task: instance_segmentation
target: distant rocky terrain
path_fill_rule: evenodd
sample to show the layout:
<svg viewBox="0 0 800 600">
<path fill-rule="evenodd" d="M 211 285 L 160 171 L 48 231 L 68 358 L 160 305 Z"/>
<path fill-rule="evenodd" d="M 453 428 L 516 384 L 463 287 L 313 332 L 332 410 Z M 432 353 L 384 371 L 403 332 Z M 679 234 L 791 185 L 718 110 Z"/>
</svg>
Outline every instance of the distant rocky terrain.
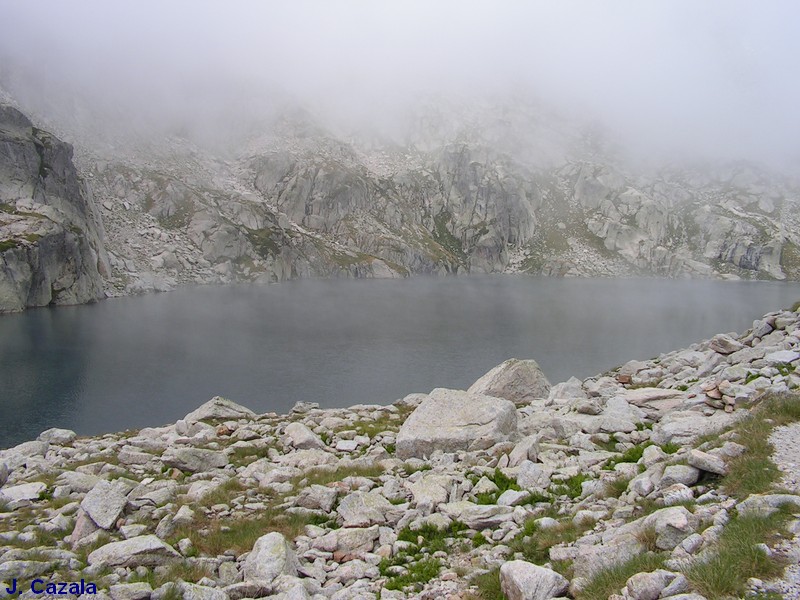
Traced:
<svg viewBox="0 0 800 600">
<path fill-rule="evenodd" d="M 599 136 L 540 108 L 521 104 L 463 106 L 434 103 L 417 109 L 393 136 L 326 126 L 309 112 L 291 108 L 255 123 L 245 133 L 216 147 L 192 142 L 190 136 L 173 134 L 147 139 L 102 139 L 78 122 L 39 115 L 40 124 L 73 144 L 78 175 L 86 190 L 80 195 L 93 224 L 73 223 L 99 260 L 78 252 L 103 277 L 107 296 L 170 289 L 177 284 L 246 281 L 270 282 L 302 277 L 402 277 L 413 274 L 524 272 L 537 275 L 574 276 L 656 276 L 790 280 L 800 279 L 799 187 L 796 181 L 751 163 L 635 168 Z M 6 302 L 6 309 L 50 303 L 80 302 L 97 297 L 96 286 L 69 293 L 56 285 L 52 294 L 34 293 L 31 301 Z M 39 247 L 8 228 L 9 217 L 4 215 L 3 248 L 15 257 Z M 3 206 L 17 205 L 20 190 L 3 191 Z M 8 169 L 15 169 L 20 155 L 3 154 Z M 108 251 L 108 272 L 102 247 Z"/>
<path fill-rule="evenodd" d="M 420 598 L 542 600 L 553 598 L 636 600 L 698 600 L 749 595 L 761 598 L 798 598 L 797 569 L 781 569 L 800 547 L 800 474 L 796 424 L 799 420 L 800 312 L 785 310 L 764 315 L 745 334 L 725 334 L 649 360 L 629 362 L 603 375 L 550 385 L 533 360 L 509 360 L 486 374 L 466 391 L 442 389 L 406 397 L 389 406 L 361 405 L 343 409 L 320 409 L 316 404 L 298 404 L 288 415 L 257 414 L 229 400 L 214 398 L 172 425 L 85 438 L 65 429 L 49 429 L 34 440 L 0 452 L 0 581 L 17 580 L 24 598 L 34 598 L 31 580 L 94 583 L 99 597 L 122 600 L 279 598 L 285 600 Z"/>
</svg>

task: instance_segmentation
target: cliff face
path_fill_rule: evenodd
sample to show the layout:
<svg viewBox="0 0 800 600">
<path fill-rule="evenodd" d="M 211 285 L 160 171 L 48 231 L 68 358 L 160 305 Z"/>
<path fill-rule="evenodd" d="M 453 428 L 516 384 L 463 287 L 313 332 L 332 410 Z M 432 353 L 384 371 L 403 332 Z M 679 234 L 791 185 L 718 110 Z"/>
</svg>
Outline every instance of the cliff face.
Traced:
<svg viewBox="0 0 800 600">
<path fill-rule="evenodd" d="M 80 179 L 72 162 L 72 147 L 46 132 L 33 127 L 28 118 L 10 106 L 0 104 L 0 312 L 20 311 L 25 308 L 53 304 L 74 304 L 90 302 L 103 297 L 102 274 L 110 272 L 103 244 L 102 227 L 88 192 Z"/>
<path fill-rule="evenodd" d="M 467 127 L 454 116 L 446 129 L 427 124 L 401 142 L 337 134 L 309 121 L 273 123 L 223 159 L 176 137 L 150 154 L 130 154 L 123 160 L 88 160 L 86 168 L 108 226 L 116 284 L 121 291 L 148 272 L 175 282 L 251 280 L 270 281 L 312 276 L 388 277 L 421 274 L 520 272 L 545 275 L 702 277 L 795 280 L 800 276 L 800 194 L 796 185 L 758 166 L 744 163 L 703 169 L 669 168 L 644 173 L 629 168 L 609 152 L 591 148 L 574 133 L 549 144 L 549 153 L 536 146 L 554 135 L 538 121 L 500 123 L 475 119 Z"/>
<path fill-rule="evenodd" d="M 431 110 L 405 128 L 402 139 L 329 131 L 305 113 L 284 115 L 253 128 L 252 138 L 238 140 L 224 151 L 193 145 L 187 138 L 157 136 L 141 141 L 96 139 L 77 126 L 68 133 L 79 151 L 76 161 L 87 185 L 80 180 L 71 161 L 71 147 L 38 129 L 13 108 L 3 108 L 0 132 L 3 147 L 0 215 L 2 263 L 0 306 L 9 311 L 31 306 L 84 302 L 106 295 L 168 289 L 179 283 L 269 282 L 302 277 L 399 277 L 415 274 L 523 272 L 541 276 L 656 276 L 800 280 L 800 188 L 796 182 L 749 163 L 701 168 L 674 167 L 645 172 L 633 169 L 608 149 L 584 137 L 578 127 L 522 108 L 489 106 L 469 115 L 454 110 Z"/>
</svg>

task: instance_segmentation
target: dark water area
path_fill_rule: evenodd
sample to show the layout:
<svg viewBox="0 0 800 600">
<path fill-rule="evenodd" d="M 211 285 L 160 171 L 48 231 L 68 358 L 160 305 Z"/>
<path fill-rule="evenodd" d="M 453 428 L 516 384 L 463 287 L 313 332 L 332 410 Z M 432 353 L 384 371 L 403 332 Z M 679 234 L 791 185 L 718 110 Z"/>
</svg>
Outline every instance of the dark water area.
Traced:
<svg viewBox="0 0 800 600">
<path fill-rule="evenodd" d="M 340 407 L 360 403 L 389 403 L 411 392 L 426 392 L 438 386 L 464 389 L 491 368 L 509 357 L 535 358 L 553 384 L 574 375 L 582 379 L 633 359 L 644 359 L 688 345 L 719 332 L 743 331 L 765 312 L 789 306 L 800 297 L 800 284 L 656 280 L 586 280 L 488 276 L 397 280 L 344 280 L 292 282 L 270 286 L 191 287 L 166 294 L 108 300 L 94 305 L 40 309 L 0 318 L 0 448 L 34 438 L 44 429 L 56 426 L 91 434 L 172 423 L 212 397 L 219 394 L 260 412 L 287 412 L 296 401 L 319 402 L 322 407 Z"/>
</svg>

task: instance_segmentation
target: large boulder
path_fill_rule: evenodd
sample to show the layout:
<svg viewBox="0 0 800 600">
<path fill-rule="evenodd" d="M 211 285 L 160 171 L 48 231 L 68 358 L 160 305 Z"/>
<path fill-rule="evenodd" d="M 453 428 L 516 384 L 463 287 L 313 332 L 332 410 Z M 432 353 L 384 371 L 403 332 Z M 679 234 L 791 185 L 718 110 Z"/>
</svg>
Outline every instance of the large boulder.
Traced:
<svg viewBox="0 0 800 600">
<path fill-rule="evenodd" d="M 325 445 L 321 438 L 314 433 L 305 424 L 294 422 L 285 427 L 286 440 L 290 446 L 299 449 L 324 449 Z"/>
<path fill-rule="evenodd" d="M 275 531 L 259 537 L 244 563 L 243 570 L 245 579 L 256 579 L 271 582 L 280 575 L 297 576 L 297 562 L 295 554 L 282 534 Z"/>
<path fill-rule="evenodd" d="M 134 568 L 139 566 L 154 567 L 168 564 L 180 560 L 181 556 L 177 551 L 154 535 L 143 535 L 126 540 L 109 543 L 93 551 L 88 557 L 88 564 L 93 565 L 99 565 L 103 567 L 129 567 Z"/>
<path fill-rule="evenodd" d="M 513 439 L 517 433 L 517 416 L 514 404 L 507 400 L 462 391 L 439 388 L 432 391 L 407 419 L 399 431 L 396 442 L 396 452 L 399 459 L 430 457 L 434 451 L 451 452 L 486 449 L 499 442 Z"/>
<path fill-rule="evenodd" d="M 199 448 L 187 447 L 170 447 L 164 453 L 161 458 L 162 462 L 168 466 L 177 468 L 181 470 L 195 473 L 208 471 L 217 468 L 224 468 L 229 462 L 228 457 L 222 452 Z"/>
<path fill-rule="evenodd" d="M 533 360 L 509 359 L 492 369 L 475 382 L 469 389 L 469 393 L 502 398 L 518 404 L 526 404 L 537 398 L 547 398 L 551 387 L 549 382 L 537 363 Z"/>
<path fill-rule="evenodd" d="M 99 480 L 83 499 L 80 505 L 96 525 L 104 529 L 111 529 L 122 513 L 127 503 L 127 499 L 113 483 L 106 480 Z"/>
<path fill-rule="evenodd" d="M 729 413 L 722 411 L 715 411 L 711 416 L 705 416 L 699 412 L 688 410 L 672 412 L 663 417 L 654 427 L 651 439 L 655 444 L 662 445 L 669 442 L 685 445 L 690 444 L 703 435 L 718 433 L 750 414 L 748 410 L 739 410 Z"/>
<path fill-rule="evenodd" d="M 190 424 L 202 421 L 232 420 L 241 419 L 251 419 L 256 417 L 255 413 L 249 409 L 234 402 L 218 396 L 216 396 L 185 416 L 183 420 Z"/>
<path fill-rule="evenodd" d="M 513 560 L 503 564 L 500 570 L 500 579 L 502 592 L 508 600 L 548 600 L 561 596 L 567 591 L 569 583 L 562 575 L 549 569 L 521 560 Z"/>
<path fill-rule="evenodd" d="M 393 506 L 377 489 L 370 492 L 355 491 L 343 498 L 339 504 L 337 511 L 344 527 L 368 527 L 375 524 L 385 524 L 387 520 L 387 514 L 393 510 Z"/>
</svg>

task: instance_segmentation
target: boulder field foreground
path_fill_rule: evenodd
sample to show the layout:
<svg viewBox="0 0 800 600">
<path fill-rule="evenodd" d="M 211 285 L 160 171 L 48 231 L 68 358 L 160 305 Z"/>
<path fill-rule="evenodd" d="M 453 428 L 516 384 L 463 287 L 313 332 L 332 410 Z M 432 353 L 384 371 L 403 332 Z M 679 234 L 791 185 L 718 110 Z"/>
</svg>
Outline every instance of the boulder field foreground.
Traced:
<svg viewBox="0 0 800 600">
<path fill-rule="evenodd" d="M 492 370 L 466 391 L 437 389 L 428 394 L 412 394 L 390 405 L 359 405 L 344 409 L 321 409 L 315 404 L 297 404 L 289 415 L 259 414 L 226 399 L 214 398 L 173 425 L 86 438 L 64 429 L 47 430 L 34 440 L 0 452 L 0 582 L 17 581 L 23 597 L 37 597 L 29 588 L 32 580 L 94 583 L 99 596 L 113 600 L 236 600 L 267 597 L 284 599 L 499 598 L 534 600 L 607 597 L 631 600 L 698 600 L 715 598 L 698 575 L 704 565 L 724 555 L 728 533 L 750 518 L 766 524 L 773 514 L 785 514 L 788 531 L 800 531 L 798 486 L 777 490 L 769 480 L 755 493 L 727 477 L 757 450 L 742 427 L 777 397 L 792 406 L 800 378 L 794 371 L 800 360 L 800 313 L 781 310 L 764 316 L 742 335 L 725 334 L 651 360 L 633 361 L 603 375 L 550 385 L 534 361 L 510 360 Z M 772 535 L 751 551 L 777 565 L 780 549 Z M 770 580 L 748 579 L 748 590 L 770 591 Z M 597 586 L 613 574 L 607 593 Z"/>
</svg>

